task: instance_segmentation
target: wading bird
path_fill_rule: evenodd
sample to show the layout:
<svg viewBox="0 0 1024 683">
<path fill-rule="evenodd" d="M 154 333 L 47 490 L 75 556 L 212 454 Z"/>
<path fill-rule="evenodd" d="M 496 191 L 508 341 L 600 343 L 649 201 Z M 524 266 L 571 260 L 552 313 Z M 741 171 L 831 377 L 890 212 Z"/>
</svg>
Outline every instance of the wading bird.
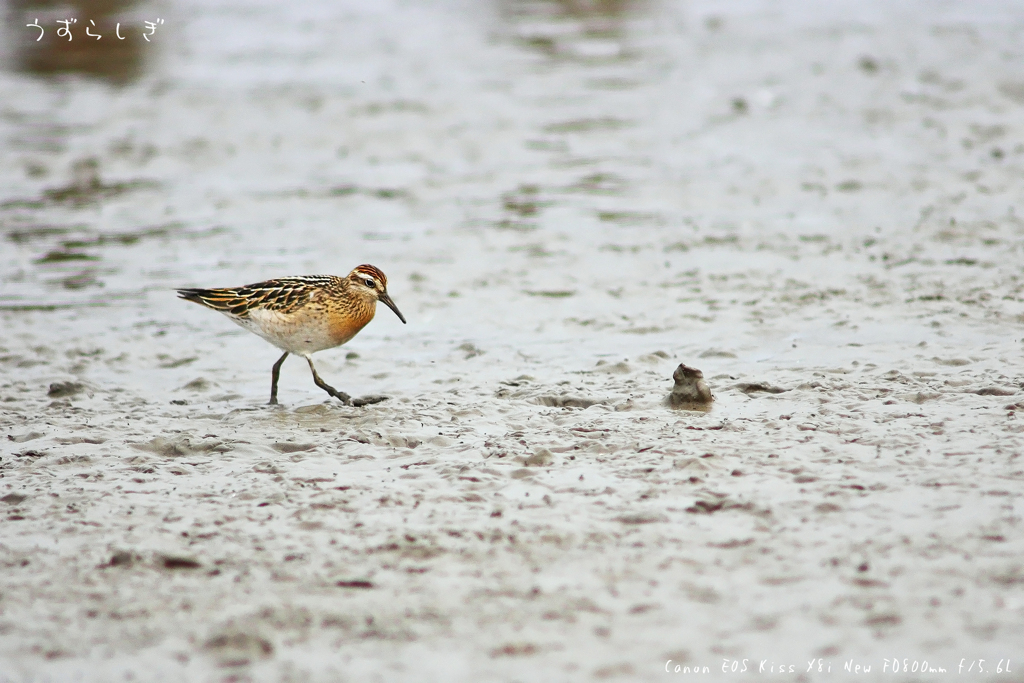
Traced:
<svg viewBox="0 0 1024 683">
<path fill-rule="evenodd" d="M 365 264 L 354 268 L 348 276 L 318 275 L 280 278 L 233 288 L 210 289 L 190 288 L 176 290 L 180 298 L 195 302 L 222 313 L 239 325 L 263 338 L 285 352 L 273 365 L 270 404 L 277 404 L 277 391 L 280 368 L 289 354 L 300 355 L 307 360 L 316 385 L 345 404 L 351 403 L 351 397 L 325 383 L 317 373 L 311 357 L 313 353 L 345 344 L 373 319 L 378 300 L 391 308 L 404 324 L 406 320 L 388 294 L 386 274 L 374 266 Z M 363 399 L 361 404 L 377 401 Z"/>
</svg>

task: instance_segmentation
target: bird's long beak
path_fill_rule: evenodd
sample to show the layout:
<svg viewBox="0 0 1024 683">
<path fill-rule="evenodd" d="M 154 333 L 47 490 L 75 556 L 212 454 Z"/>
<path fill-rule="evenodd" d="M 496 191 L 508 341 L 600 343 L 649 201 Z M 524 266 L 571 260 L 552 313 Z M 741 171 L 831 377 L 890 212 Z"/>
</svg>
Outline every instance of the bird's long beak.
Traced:
<svg viewBox="0 0 1024 683">
<path fill-rule="evenodd" d="M 395 304 L 391 299 L 387 292 L 382 292 L 378 294 L 378 300 L 388 306 L 398 317 L 406 325 L 406 320 Z"/>
</svg>

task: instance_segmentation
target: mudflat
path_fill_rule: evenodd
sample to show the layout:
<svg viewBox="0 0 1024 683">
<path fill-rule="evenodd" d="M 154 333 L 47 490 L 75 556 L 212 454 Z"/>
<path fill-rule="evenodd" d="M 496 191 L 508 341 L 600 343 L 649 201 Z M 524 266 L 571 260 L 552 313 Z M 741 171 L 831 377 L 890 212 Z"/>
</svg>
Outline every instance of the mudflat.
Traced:
<svg viewBox="0 0 1024 683">
<path fill-rule="evenodd" d="M 1024 270 L 1024 10 L 1019 3 L 527 2 L 310 2 L 137 6 L 120 30 L 163 18 L 150 39 L 87 58 L 20 26 L 37 17 L 13 9 L 0 80 L 0 530 L 0 681 L 655 681 L 689 675 L 732 680 L 754 675 L 828 681 L 881 676 L 1018 681 L 1024 635 Z M 323 380 L 352 396 L 388 395 L 384 403 L 347 407 L 316 388 L 301 358 L 284 362 L 277 406 L 266 406 L 276 349 L 217 314 L 175 298 L 174 288 L 233 286 L 288 275 L 347 272 L 363 262 L 380 267 L 408 326 L 385 309 L 349 344 L 314 356 Z M 679 364 L 700 370 L 715 399 L 709 411 L 674 409 L 668 400 Z"/>
</svg>

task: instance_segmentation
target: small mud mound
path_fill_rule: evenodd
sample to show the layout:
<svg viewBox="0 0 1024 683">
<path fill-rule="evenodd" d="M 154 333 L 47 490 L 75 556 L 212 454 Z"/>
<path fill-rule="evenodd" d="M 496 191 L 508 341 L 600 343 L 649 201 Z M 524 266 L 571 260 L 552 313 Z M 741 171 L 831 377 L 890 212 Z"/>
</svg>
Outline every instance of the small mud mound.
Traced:
<svg viewBox="0 0 1024 683">
<path fill-rule="evenodd" d="M 703 376 L 702 371 L 681 363 L 674 372 L 673 377 L 675 384 L 668 398 L 669 405 L 675 409 L 706 411 L 710 410 L 714 398 Z"/>
</svg>

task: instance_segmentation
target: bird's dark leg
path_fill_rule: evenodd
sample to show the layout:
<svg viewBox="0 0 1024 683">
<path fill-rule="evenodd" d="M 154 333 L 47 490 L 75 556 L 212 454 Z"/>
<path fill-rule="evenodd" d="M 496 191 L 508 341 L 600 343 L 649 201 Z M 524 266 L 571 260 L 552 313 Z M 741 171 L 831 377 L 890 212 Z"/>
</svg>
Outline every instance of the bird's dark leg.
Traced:
<svg viewBox="0 0 1024 683">
<path fill-rule="evenodd" d="M 281 366 L 290 353 L 286 351 L 273 366 L 272 371 L 272 384 L 269 405 L 275 405 L 278 403 L 277 396 L 278 383 Z"/>
<path fill-rule="evenodd" d="M 323 381 L 318 374 L 313 364 L 311 357 L 307 356 L 307 360 L 312 373 L 315 384 L 333 397 L 338 398 L 342 403 L 347 405 L 350 404 L 350 397 L 348 394 L 339 391 L 330 386 Z"/>
</svg>

